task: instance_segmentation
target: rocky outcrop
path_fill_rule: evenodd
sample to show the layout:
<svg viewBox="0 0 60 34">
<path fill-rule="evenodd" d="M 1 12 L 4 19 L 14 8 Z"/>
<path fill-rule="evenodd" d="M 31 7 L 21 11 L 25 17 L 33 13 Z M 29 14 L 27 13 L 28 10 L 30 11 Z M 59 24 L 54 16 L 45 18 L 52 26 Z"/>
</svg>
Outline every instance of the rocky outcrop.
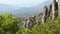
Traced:
<svg viewBox="0 0 60 34">
<path fill-rule="evenodd" d="M 42 23 L 45 23 L 48 15 L 48 9 L 46 5 L 43 9 L 42 21 Z"/>
<path fill-rule="evenodd" d="M 58 0 L 58 12 L 59 10 L 58 14 L 60 17 L 60 0 Z"/>
<path fill-rule="evenodd" d="M 42 12 L 38 15 L 38 19 L 37 19 L 39 23 L 42 23 L 42 14 L 43 16 Z"/>
<path fill-rule="evenodd" d="M 32 26 L 36 21 L 36 15 L 32 15 L 34 16 L 30 16 L 29 18 L 25 23 L 25 28 L 32 27 Z"/>
<path fill-rule="evenodd" d="M 51 4 L 47 7 L 48 6 L 44 6 L 43 10 L 38 16 L 38 22 L 44 24 L 48 18 L 50 21 L 50 19 L 55 20 L 55 18 L 59 15 L 60 16 L 60 0 L 58 0 L 58 2 L 55 1 L 57 0 L 53 0 L 52 3 L 53 4 Z M 35 21 L 36 23 L 36 16 L 34 14 L 32 17 L 31 15 L 25 24 L 27 24 L 24 26 L 28 27 L 31 27 L 34 23 Z M 58 10 L 59 10 L 59 11 L 55 11 Z M 58 12 L 59 12 L 59 13 L 58 14 Z"/>
<path fill-rule="evenodd" d="M 52 0 L 52 19 L 55 19 L 55 14 L 56 6 L 55 8 L 56 4 L 56 0 Z"/>
<path fill-rule="evenodd" d="M 52 4 L 48 6 L 48 18 L 49 20 L 52 19 Z"/>
<path fill-rule="evenodd" d="M 48 20 L 53 19 L 53 20 L 58 16 L 58 12 L 55 10 L 58 10 L 58 2 L 55 1 L 57 0 L 53 0 L 52 2 L 53 3 L 48 6 L 49 7 L 45 6 L 43 9 L 43 12 L 41 13 L 38 19 L 40 19 L 38 20 L 42 22 L 42 23 L 46 22 L 47 19 L 50 19 Z"/>
</svg>

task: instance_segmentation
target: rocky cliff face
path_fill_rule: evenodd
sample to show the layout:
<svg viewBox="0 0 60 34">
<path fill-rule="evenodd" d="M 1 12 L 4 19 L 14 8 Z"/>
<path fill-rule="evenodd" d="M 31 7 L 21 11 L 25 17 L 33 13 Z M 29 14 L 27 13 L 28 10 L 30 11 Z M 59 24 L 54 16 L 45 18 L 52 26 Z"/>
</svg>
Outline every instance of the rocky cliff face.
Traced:
<svg viewBox="0 0 60 34">
<path fill-rule="evenodd" d="M 60 17 L 60 0 L 58 0 L 58 7 L 59 15 Z"/>
<path fill-rule="evenodd" d="M 52 3 L 52 19 L 56 18 L 55 17 L 55 13 L 56 7 L 55 8 L 56 4 L 56 0 L 53 0 Z"/>
<path fill-rule="evenodd" d="M 52 20 L 55 20 L 56 17 L 58 16 L 58 13 L 60 17 L 60 0 L 57 3 L 56 0 L 54 0 L 52 1 L 52 4 L 49 5 L 49 6 L 44 6 L 43 11 L 38 15 L 38 22 L 44 24 L 48 18 L 49 20 L 52 19 Z M 59 10 L 58 12 L 56 10 Z M 58 12 L 59 12 L 59 13 Z M 32 23 L 33 23 L 33 22 Z"/>
<path fill-rule="evenodd" d="M 42 22 L 46 22 L 46 19 L 53 19 L 54 20 L 58 16 L 58 12 L 55 11 L 58 10 L 58 7 L 60 7 L 58 6 L 58 2 L 56 2 L 56 0 L 54 0 L 52 1 L 52 4 L 49 5 L 49 6 L 46 6 L 43 9 L 42 13 L 43 15 L 42 15 L 43 17 L 42 18 L 43 19 Z M 43 18 L 44 18 L 44 19 Z"/>
</svg>

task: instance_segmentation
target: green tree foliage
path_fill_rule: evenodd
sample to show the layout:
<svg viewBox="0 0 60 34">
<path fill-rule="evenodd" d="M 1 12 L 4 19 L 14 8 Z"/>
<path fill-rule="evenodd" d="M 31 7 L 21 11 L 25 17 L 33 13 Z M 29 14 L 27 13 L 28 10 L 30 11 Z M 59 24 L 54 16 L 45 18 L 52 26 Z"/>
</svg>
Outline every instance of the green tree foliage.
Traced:
<svg viewBox="0 0 60 34">
<path fill-rule="evenodd" d="M 0 34 L 60 34 L 60 16 L 55 19 L 55 20 L 47 20 L 45 24 L 39 23 L 38 22 L 37 23 L 33 25 L 33 27 L 30 29 L 30 28 L 27 28 L 23 30 L 23 29 L 21 29 L 22 27 L 19 29 L 19 26 L 17 25 L 17 19 L 18 19 L 17 17 L 13 17 L 12 14 L 2 14 L 2 15 L 0 15 Z M 20 27 L 22 24 L 20 24 Z M 17 31 L 18 31 L 18 32 Z M 17 33 L 16 33 L 17 32 Z"/>
<path fill-rule="evenodd" d="M 23 32 L 22 30 L 22 34 L 60 34 L 60 17 L 57 17 L 56 20 L 47 20 L 45 24 L 40 23 L 39 25 L 39 23 L 35 24 L 33 28 L 31 29 L 33 30 L 27 29 L 26 28 Z"/>
<path fill-rule="evenodd" d="M 0 14 L 0 34 L 16 34 L 16 33 L 18 30 L 19 29 L 17 24 L 17 20 L 18 18 L 17 17 L 13 17 L 12 14 Z"/>
</svg>

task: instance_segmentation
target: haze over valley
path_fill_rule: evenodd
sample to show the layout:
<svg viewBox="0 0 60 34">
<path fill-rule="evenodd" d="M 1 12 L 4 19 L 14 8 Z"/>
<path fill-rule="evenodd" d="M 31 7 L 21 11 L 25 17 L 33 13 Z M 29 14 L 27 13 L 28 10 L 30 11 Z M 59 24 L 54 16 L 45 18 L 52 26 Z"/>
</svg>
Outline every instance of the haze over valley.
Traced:
<svg viewBox="0 0 60 34">
<path fill-rule="evenodd" d="M 39 4 L 35 6 L 27 7 L 21 7 L 13 5 L 4 4 L 0 4 L 0 14 L 7 13 L 11 13 L 15 16 L 18 16 L 25 17 L 25 18 L 32 15 L 36 14 L 36 15 L 40 13 L 45 5 L 46 6 L 47 6 L 51 4 L 53 2 L 49 0 L 45 1 L 44 2 Z"/>
</svg>

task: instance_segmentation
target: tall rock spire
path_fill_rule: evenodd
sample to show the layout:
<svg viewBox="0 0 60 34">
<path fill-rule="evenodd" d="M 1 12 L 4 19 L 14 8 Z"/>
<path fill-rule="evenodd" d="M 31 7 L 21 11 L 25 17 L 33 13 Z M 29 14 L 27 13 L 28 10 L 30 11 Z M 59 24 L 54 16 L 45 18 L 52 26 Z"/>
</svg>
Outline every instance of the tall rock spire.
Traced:
<svg viewBox="0 0 60 34">
<path fill-rule="evenodd" d="M 43 25 L 46 21 L 46 18 L 48 14 L 48 10 L 47 6 L 44 6 L 43 12 L 42 21 Z"/>
<path fill-rule="evenodd" d="M 48 7 L 48 18 L 49 20 L 52 19 L 52 5 L 51 3 Z"/>
<path fill-rule="evenodd" d="M 60 17 L 60 0 L 58 0 L 58 14 Z"/>
<path fill-rule="evenodd" d="M 56 4 L 56 0 L 53 0 L 52 3 L 52 19 L 55 19 L 55 14 L 56 6 L 55 8 Z"/>
</svg>

